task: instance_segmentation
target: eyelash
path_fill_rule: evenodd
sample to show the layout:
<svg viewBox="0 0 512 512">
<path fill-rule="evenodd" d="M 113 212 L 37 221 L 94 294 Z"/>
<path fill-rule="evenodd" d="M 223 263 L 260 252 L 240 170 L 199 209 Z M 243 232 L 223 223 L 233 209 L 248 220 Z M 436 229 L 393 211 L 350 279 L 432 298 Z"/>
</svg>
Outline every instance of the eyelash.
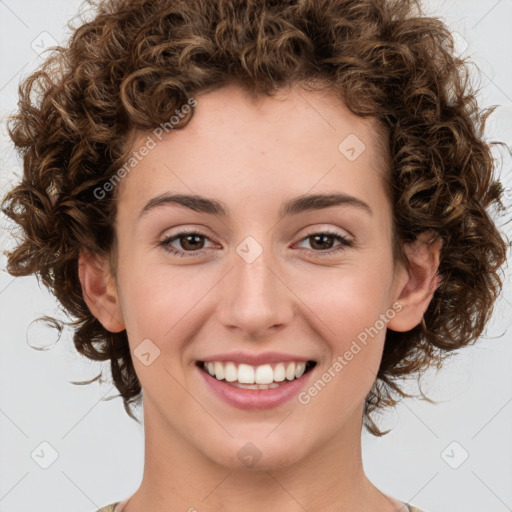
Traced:
<svg viewBox="0 0 512 512">
<path fill-rule="evenodd" d="M 182 257 L 198 256 L 206 252 L 206 249 L 201 249 L 194 251 L 184 251 L 178 250 L 171 246 L 170 243 L 185 236 L 195 235 L 207 239 L 209 238 L 205 235 L 193 230 L 185 230 L 176 234 L 161 241 L 159 244 L 166 251 L 174 255 Z M 302 238 L 299 242 L 303 241 L 318 235 L 326 235 L 336 238 L 341 244 L 339 248 L 322 251 L 317 251 L 313 250 L 314 253 L 318 253 L 319 257 L 332 255 L 343 251 L 348 247 L 353 247 L 353 241 L 335 232 L 324 230 L 325 231 L 315 232 L 310 234 Z"/>
</svg>

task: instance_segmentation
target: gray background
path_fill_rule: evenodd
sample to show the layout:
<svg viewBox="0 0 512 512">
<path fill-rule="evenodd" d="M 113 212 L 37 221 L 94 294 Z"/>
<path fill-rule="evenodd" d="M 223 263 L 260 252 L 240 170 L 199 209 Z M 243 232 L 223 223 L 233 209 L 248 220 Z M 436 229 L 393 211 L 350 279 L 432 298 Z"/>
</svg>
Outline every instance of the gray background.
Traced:
<svg viewBox="0 0 512 512">
<path fill-rule="evenodd" d="M 14 279 L 5 272 L 5 256 L 0 256 L 0 512 L 52 511 L 57 512 L 87 512 L 131 495 L 139 485 L 143 468 L 143 428 L 126 416 L 121 399 L 101 400 L 116 395 L 107 366 L 86 360 L 75 353 L 69 331 L 65 330 L 57 343 L 57 332 L 33 321 L 44 314 L 63 316 L 55 301 L 33 277 Z M 423 379 L 423 390 L 440 404 L 408 400 L 382 417 L 381 425 L 394 430 L 381 439 L 363 433 L 363 459 L 368 477 L 386 493 L 424 508 L 427 512 L 503 512 L 512 510 L 512 349 L 511 337 L 512 303 L 510 272 L 507 268 L 505 288 L 485 337 L 456 356 L 438 375 L 430 374 Z M 430 13 L 443 17 L 457 35 L 459 52 L 470 55 L 479 69 L 481 106 L 500 105 L 487 124 L 486 138 L 506 142 L 512 150 L 512 0 L 438 0 L 425 3 Z M 20 173 L 20 162 L 10 145 L 5 128 L 5 116 L 16 108 L 18 82 L 41 63 L 40 50 L 68 38 L 67 22 L 79 11 L 80 0 L 0 0 L 0 185 L 1 195 Z M 506 186 L 508 204 L 512 203 L 511 159 L 502 151 L 495 151 Z M 75 386 L 69 382 L 95 377 L 103 368 L 104 379 L 85 386 Z M 0 232 L 2 247 L 10 243 L 4 226 Z M 40 466 L 51 463 L 53 454 L 57 459 L 46 469 Z"/>
</svg>

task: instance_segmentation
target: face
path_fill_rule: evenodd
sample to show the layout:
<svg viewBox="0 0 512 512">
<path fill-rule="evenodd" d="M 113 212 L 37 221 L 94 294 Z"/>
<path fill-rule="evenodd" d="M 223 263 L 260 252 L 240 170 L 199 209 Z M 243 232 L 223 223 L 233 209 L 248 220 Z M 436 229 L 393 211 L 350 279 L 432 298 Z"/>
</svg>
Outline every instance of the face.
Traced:
<svg viewBox="0 0 512 512">
<path fill-rule="evenodd" d="M 135 368 L 143 389 L 146 428 L 175 441 L 183 449 L 227 467 L 241 467 L 240 450 L 251 441 L 260 457 L 258 468 L 291 464 L 328 448 L 354 431 L 359 435 L 362 406 L 378 372 L 385 336 L 383 321 L 395 317 L 396 305 L 407 275 L 393 260 L 391 205 L 384 189 L 388 161 L 379 148 L 380 132 L 375 120 L 356 117 L 333 95 L 294 88 L 273 98 L 252 99 L 242 90 L 232 86 L 198 95 L 194 117 L 184 130 L 176 130 L 161 139 L 120 184 L 116 231 L 118 240 L 115 290 L 119 318 L 128 335 Z M 235 374 L 241 381 L 239 364 L 267 367 L 258 374 L 267 376 L 269 363 L 275 377 L 293 361 L 311 362 L 303 376 L 268 390 L 241 389 L 213 378 L 201 365 L 205 361 L 235 362 Z M 171 195 L 196 195 L 215 202 L 213 206 L 193 209 L 169 199 Z M 296 201 L 306 195 L 336 195 L 343 199 L 336 201 Z M 144 134 L 134 147 L 134 151 L 148 140 Z M 224 363 L 219 373 L 231 371 Z"/>
</svg>

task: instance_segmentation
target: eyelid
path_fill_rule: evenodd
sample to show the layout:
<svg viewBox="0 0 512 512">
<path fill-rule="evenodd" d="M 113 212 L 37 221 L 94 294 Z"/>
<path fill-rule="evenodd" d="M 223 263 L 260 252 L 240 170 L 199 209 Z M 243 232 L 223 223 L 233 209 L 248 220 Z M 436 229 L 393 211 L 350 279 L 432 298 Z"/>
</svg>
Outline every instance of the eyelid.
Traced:
<svg viewBox="0 0 512 512">
<path fill-rule="evenodd" d="M 356 239 L 350 232 L 345 229 L 328 225 L 314 224 L 304 228 L 305 234 L 301 236 L 300 241 L 306 237 L 322 233 L 326 234 L 330 234 L 334 236 L 339 236 L 352 241 Z"/>
<path fill-rule="evenodd" d="M 177 231 L 173 233 L 160 237 L 157 245 L 164 246 L 170 246 L 170 241 L 174 242 L 180 238 L 190 235 L 195 235 L 203 238 L 215 245 L 215 243 L 210 236 L 205 233 L 200 229 L 192 228 L 182 228 Z M 207 249 L 199 249 L 195 251 L 183 251 L 191 254 L 198 254 Z"/>
<path fill-rule="evenodd" d="M 339 244 L 333 248 L 322 250 L 299 248 L 299 251 L 314 255 L 314 257 L 328 257 L 341 252 L 354 246 L 355 241 L 353 236 L 347 236 L 332 228 L 321 228 L 313 228 L 302 236 L 293 246 L 301 243 L 316 235 L 326 235 L 338 240 Z M 190 257 L 202 255 L 206 253 L 208 248 L 203 248 L 195 250 L 189 251 L 174 248 L 171 243 L 179 239 L 188 235 L 195 235 L 215 244 L 211 238 L 200 230 L 195 228 L 180 228 L 182 229 L 163 238 L 158 244 L 160 246 L 169 253 L 177 256 L 184 257 L 190 256 Z"/>
<path fill-rule="evenodd" d="M 298 242 L 302 241 L 306 238 L 318 234 L 328 234 L 334 236 L 338 236 L 352 242 L 355 241 L 353 235 L 346 230 L 339 232 L 335 228 L 327 227 L 313 227 L 309 230 L 298 239 Z M 194 234 L 205 237 L 212 242 L 211 236 L 201 230 L 206 229 L 201 226 L 200 228 L 190 227 L 179 228 L 176 232 L 166 235 L 168 230 L 164 231 L 162 236 L 159 237 L 159 242 L 178 237 L 178 235 Z"/>
<path fill-rule="evenodd" d="M 299 250 L 316 255 L 316 257 L 320 257 L 324 256 L 327 257 L 343 251 L 354 246 L 356 241 L 351 237 L 344 235 L 337 231 L 330 228 L 325 229 L 315 229 L 301 237 L 295 245 L 305 241 L 317 235 L 326 235 L 338 240 L 339 244 L 333 248 L 324 250 L 315 250 L 299 248 Z"/>
</svg>

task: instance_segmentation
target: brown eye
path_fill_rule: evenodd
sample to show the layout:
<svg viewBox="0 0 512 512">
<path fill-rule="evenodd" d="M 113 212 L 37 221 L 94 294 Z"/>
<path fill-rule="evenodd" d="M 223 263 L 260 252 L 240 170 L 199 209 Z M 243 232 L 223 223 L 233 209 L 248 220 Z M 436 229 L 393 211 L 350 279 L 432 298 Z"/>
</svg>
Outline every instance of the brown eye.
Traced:
<svg viewBox="0 0 512 512">
<path fill-rule="evenodd" d="M 318 234 L 307 237 L 313 240 L 312 247 L 320 250 L 326 250 L 331 248 L 333 244 L 335 238 L 330 235 L 324 234 Z"/>
<path fill-rule="evenodd" d="M 326 232 L 314 233 L 307 236 L 302 239 L 301 242 L 310 240 L 310 246 L 314 249 L 313 252 L 329 255 L 344 250 L 348 247 L 352 247 L 353 242 L 347 238 L 337 233 L 328 231 Z M 335 240 L 340 241 L 339 247 L 332 249 Z"/>
<path fill-rule="evenodd" d="M 204 253 L 204 241 L 209 239 L 204 235 L 194 231 L 183 231 L 166 238 L 159 243 L 167 252 L 181 256 L 192 256 Z M 179 242 L 177 244 L 173 245 L 175 242 Z"/>
<path fill-rule="evenodd" d="M 188 234 L 175 239 L 180 241 L 180 246 L 186 250 L 194 250 L 201 249 L 203 244 L 201 242 L 201 236 L 197 234 Z"/>
</svg>

